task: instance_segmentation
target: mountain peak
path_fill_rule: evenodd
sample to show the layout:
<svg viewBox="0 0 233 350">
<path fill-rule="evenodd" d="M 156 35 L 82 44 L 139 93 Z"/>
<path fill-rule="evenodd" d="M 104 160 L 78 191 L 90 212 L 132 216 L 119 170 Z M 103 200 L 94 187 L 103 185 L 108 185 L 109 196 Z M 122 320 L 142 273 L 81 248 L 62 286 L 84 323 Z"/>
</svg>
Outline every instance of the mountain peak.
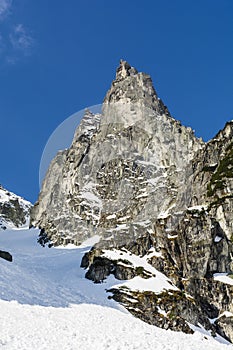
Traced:
<svg viewBox="0 0 233 350">
<path fill-rule="evenodd" d="M 130 109 L 130 104 L 139 106 L 139 108 L 143 107 L 154 111 L 156 115 L 164 115 L 171 116 L 167 108 L 162 101 L 158 96 L 154 88 L 153 83 L 151 77 L 147 73 L 139 72 L 126 61 L 121 59 L 120 64 L 116 72 L 116 79 L 112 82 L 111 86 L 106 95 L 104 99 L 103 114 L 110 115 L 116 113 L 117 104 L 124 105 L 124 109 L 128 108 L 127 113 L 125 109 L 123 114 L 129 118 L 131 114 Z M 120 121 L 122 118 L 122 111 L 120 107 L 120 115 L 116 116 Z M 108 109 L 113 105 L 114 113 Z"/>
<path fill-rule="evenodd" d="M 126 61 L 124 60 L 120 60 L 120 65 L 117 69 L 116 74 L 116 79 L 113 81 L 111 86 L 104 99 L 104 103 L 113 103 L 117 102 L 126 103 L 131 102 L 129 103 L 145 102 L 148 107 L 152 107 L 154 101 L 157 100 L 157 95 L 153 86 L 152 80 L 150 76 L 144 73 L 139 72 Z"/>
<path fill-rule="evenodd" d="M 122 59 L 120 61 L 120 65 L 117 69 L 116 76 L 116 80 L 122 80 L 131 75 L 134 75 L 138 73 L 136 69 L 135 68 L 130 66 L 130 64 L 126 61 Z"/>
<path fill-rule="evenodd" d="M 187 128 L 170 116 L 168 111 L 155 92 L 151 77 L 144 73 L 138 72 L 125 61 L 121 60 L 116 78 L 112 83 L 104 101 L 101 114 L 97 115 L 86 113 L 76 132 L 72 145 L 62 156 L 58 155 L 52 162 L 43 184 L 39 199 L 31 212 L 31 225 L 41 228 L 38 241 L 43 245 L 49 243 L 56 245 L 72 243 L 77 245 L 95 239 L 96 244 L 83 257 L 81 266 L 86 269 L 86 277 L 97 283 L 102 282 L 111 275 L 120 280 L 130 280 L 122 285 L 117 284 L 110 291 L 113 299 L 121 303 L 132 314 L 151 324 L 166 328 L 192 333 L 191 325 L 201 325 L 210 332 L 218 332 L 224 337 L 233 340 L 232 278 L 233 265 L 232 260 L 233 249 L 232 245 L 233 179 L 232 174 L 233 156 L 232 139 L 233 131 L 230 123 L 214 139 L 206 144 L 195 137 L 191 128 Z M 231 316 L 223 314 L 227 310 Z"/>
</svg>

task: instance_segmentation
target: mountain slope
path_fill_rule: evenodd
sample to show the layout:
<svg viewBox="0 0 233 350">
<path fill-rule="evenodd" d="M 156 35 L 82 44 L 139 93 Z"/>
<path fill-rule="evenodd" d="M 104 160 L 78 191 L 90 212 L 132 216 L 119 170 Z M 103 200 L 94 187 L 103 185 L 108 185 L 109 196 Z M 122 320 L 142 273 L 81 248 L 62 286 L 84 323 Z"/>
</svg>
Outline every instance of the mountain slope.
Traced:
<svg viewBox="0 0 233 350">
<path fill-rule="evenodd" d="M 231 350 L 231 346 L 220 344 L 210 338 L 208 334 L 203 334 L 197 333 L 191 336 L 186 335 L 182 333 L 174 333 L 170 331 L 166 331 L 149 325 L 116 310 L 96 305 L 89 305 L 85 304 L 73 305 L 68 308 L 46 308 L 39 306 L 20 305 L 15 302 L 4 302 L 0 301 L 1 311 L 0 319 L 2 326 L 0 332 L 0 346 L 7 350 L 25 350 L 35 348 L 39 350 L 46 349 L 55 350 L 59 349 L 70 350 L 76 349 L 103 350 L 117 350 L 121 349 L 128 350 L 146 350 L 150 349 L 163 350 Z"/>
<path fill-rule="evenodd" d="M 95 241 L 86 242 L 82 247 L 72 247 L 56 249 L 43 248 L 37 244 L 38 230 L 32 230 L 10 231 L 0 231 L 0 240 L 5 247 L 14 253 L 14 263 L 10 264 L 2 260 L 0 266 L 0 290 L 1 296 L 0 305 L 1 309 L 0 318 L 0 348 L 9 350 L 44 349 L 61 349 L 68 350 L 81 348 L 105 350 L 107 349 L 142 350 L 152 349 L 183 350 L 203 349 L 216 350 L 232 349 L 231 345 L 220 344 L 225 341 L 219 337 L 217 341 L 201 328 L 197 328 L 192 336 L 163 330 L 145 323 L 135 318 L 124 310 L 115 302 L 106 298 L 105 288 L 109 288 L 120 282 L 113 278 L 102 284 L 97 285 L 84 278 L 85 272 L 79 266 L 83 255 Z"/>
<path fill-rule="evenodd" d="M 206 143 L 195 137 L 193 131 L 171 117 L 167 108 L 156 94 L 150 77 L 144 73 L 139 73 L 126 62 L 122 60 L 114 81 L 104 100 L 101 116 L 87 111 L 74 136 L 73 143 L 69 149 L 58 153 L 49 168 L 38 201 L 32 210 L 31 224 L 41 229 L 39 241 L 43 244 L 49 242 L 54 245 L 73 243 L 79 245 L 88 238 L 98 235 L 98 242 L 83 257 L 81 266 L 86 269 L 86 277 L 96 282 L 102 282 L 113 276 L 120 280 L 129 280 L 126 284 L 111 288 L 112 297 L 136 316 L 147 322 L 158 326 L 193 333 L 190 324 L 201 325 L 214 334 L 218 333 L 233 341 L 232 271 L 233 195 L 233 163 L 232 152 L 233 122 L 229 122 L 213 139 Z"/>
</svg>

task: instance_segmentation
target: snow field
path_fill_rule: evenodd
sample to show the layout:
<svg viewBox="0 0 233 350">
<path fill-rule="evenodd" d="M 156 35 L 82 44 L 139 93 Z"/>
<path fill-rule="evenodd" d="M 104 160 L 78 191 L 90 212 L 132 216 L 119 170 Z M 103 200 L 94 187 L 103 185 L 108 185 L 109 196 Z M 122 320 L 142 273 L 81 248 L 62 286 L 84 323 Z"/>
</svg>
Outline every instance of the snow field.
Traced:
<svg viewBox="0 0 233 350">
<path fill-rule="evenodd" d="M 129 315 L 108 307 L 97 305 L 86 304 L 74 305 L 68 308 L 58 308 L 37 306 L 21 305 L 16 302 L 12 302 L 0 301 L 1 312 L 0 317 L 1 328 L 0 333 L 0 348 L 4 350 L 59 350 L 57 349 L 68 350 L 84 349 L 93 350 L 184 350 L 211 350 L 230 349 L 231 347 L 217 343 L 216 341 L 200 333 L 189 335 L 167 331 L 149 325 Z"/>
<path fill-rule="evenodd" d="M 80 268 L 81 259 L 84 253 L 89 250 L 88 246 L 99 240 L 97 236 L 78 247 L 72 247 L 55 249 L 43 248 L 37 243 L 38 230 L 7 230 L 0 233 L 0 249 L 9 251 L 13 256 L 13 264 L 0 258 L 0 350 L 84 350 L 199 350 L 228 350 L 233 349 L 232 345 L 225 345 L 210 337 L 208 333 L 196 327 L 193 335 L 163 330 L 145 323 L 134 317 L 112 300 L 107 299 L 106 290 L 120 282 L 110 276 L 104 284 L 95 284 L 85 278 L 85 270 Z M 135 266 L 142 265 L 149 270 L 146 260 L 138 262 L 136 256 L 127 256 Z"/>
</svg>

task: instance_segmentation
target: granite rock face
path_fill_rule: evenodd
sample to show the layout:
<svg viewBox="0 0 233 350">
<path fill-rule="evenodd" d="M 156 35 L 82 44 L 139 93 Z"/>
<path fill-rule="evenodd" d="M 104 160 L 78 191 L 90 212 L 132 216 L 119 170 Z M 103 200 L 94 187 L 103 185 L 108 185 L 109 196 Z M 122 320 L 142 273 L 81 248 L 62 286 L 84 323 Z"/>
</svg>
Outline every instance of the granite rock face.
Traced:
<svg viewBox="0 0 233 350">
<path fill-rule="evenodd" d="M 195 137 L 191 128 L 185 128 L 177 121 L 170 117 L 168 110 L 157 96 L 149 76 L 143 73 L 139 73 L 126 62 L 122 61 L 117 71 L 116 78 L 106 96 L 103 104 L 102 115 L 94 115 L 88 110 L 76 132 L 70 149 L 59 153 L 51 164 L 44 182 L 39 198 L 32 211 L 31 223 L 44 229 L 49 238 L 56 244 L 71 242 L 78 244 L 87 238 L 97 234 L 109 241 L 109 245 L 118 245 L 119 231 L 124 233 L 122 238 L 127 242 L 130 238 L 139 236 L 146 226 L 152 227 L 152 219 L 160 216 L 174 206 L 178 196 L 179 188 L 183 187 L 186 181 L 186 168 L 197 150 L 201 149 L 203 142 Z M 181 206 L 188 205 L 182 202 Z"/>
<path fill-rule="evenodd" d="M 231 276 L 233 268 L 232 259 L 233 223 L 233 122 L 229 122 L 213 139 L 206 143 L 196 137 L 191 129 L 182 126 L 180 122 L 172 118 L 167 108 L 156 94 L 150 76 L 138 72 L 125 61 L 121 61 L 114 81 L 104 100 L 102 114 L 93 114 L 87 110 L 75 134 L 70 149 L 58 153 L 49 168 L 38 201 L 32 209 L 31 224 L 42 228 L 39 240 L 42 244 L 49 242 L 55 245 L 73 243 L 78 245 L 87 239 L 97 235 L 100 239 L 83 258 L 82 267 L 87 269 L 86 277 L 99 283 L 112 274 L 119 280 L 139 281 L 159 283 L 167 278 L 165 285 L 172 286 L 159 290 L 147 286 L 143 291 L 131 284 L 114 288 L 111 297 L 121 303 L 131 312 L 145 321 L 162 327 L 192 332 L 190 324 L 203 326 L 213 334 L 217 332 L 228 339 L 233 340 L 233 327 L 230 321 L 233 314 L 232 296 L 233 286 Z"/>
</svg>

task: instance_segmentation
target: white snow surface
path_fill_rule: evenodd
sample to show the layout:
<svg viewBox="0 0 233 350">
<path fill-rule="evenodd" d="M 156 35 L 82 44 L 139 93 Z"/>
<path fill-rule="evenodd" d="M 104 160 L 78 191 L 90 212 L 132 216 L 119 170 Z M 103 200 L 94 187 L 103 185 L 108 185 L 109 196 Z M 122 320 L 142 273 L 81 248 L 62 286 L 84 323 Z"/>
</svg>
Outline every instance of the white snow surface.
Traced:
<svg viewBox="0 0 233 350">
<path fill-rule="evenodd" d="M 221 316 L 229 317 L 233 317 L 233 314 L 232 313 L 228 311 L 225 311 L 221 314 L 220 314 L 218 318 L 223 317 Z"/>
<path fill-rule="evenodd" d="M 215 243 L 217 243 L 221 241 L 222 239 L 222 237 L 218 236 L 216 236 L 214 240 Z"/>
<path fill-rule="evenodd" d="M 226 284 L 233 285 L 233 280 L 232 278 L 227 276 L 227 273 L 215 273 L 214 276 L 214 280 L 216 280 Z"/>
<path fill-rule="evenodd" d="M 108 299 L 105 290 L 116 284 L 115 278 L 109 278 L 104 284 L 96 284 L 84 278 L 85 271 L 79 267 L 82 256 L 88 250 L 87 243 L 74 249 L 65 249 L 43 248 L 37 244 L 38 230 L 7 230 L 0 233 L 0 249 L 8 251 L 14 256 L 12 264 L 0 258 L 0 349 L 7 350 L 55 350 L 59 349 L 66 350 L 86 349 L 91 350 L 148 350 L 152 349 L 161 350 L 216 350 L 233 349 L 233 345 L 220 343 L 206 334 L 199 332 L 198 326 L 193 336 L 182 333 L 163 330 L 145 323 L 135 318 L 116 303 Z"/>
<path fill-rule="evenodd" d="M 202 210 L 206 211 L 208 209 L 208 205 L 204 204 L 205 205 L 198 205 L 187 208 L 188 211 L 195 211 L 193 210 L 200 211 L 204 211 Z"/>
</svg>

